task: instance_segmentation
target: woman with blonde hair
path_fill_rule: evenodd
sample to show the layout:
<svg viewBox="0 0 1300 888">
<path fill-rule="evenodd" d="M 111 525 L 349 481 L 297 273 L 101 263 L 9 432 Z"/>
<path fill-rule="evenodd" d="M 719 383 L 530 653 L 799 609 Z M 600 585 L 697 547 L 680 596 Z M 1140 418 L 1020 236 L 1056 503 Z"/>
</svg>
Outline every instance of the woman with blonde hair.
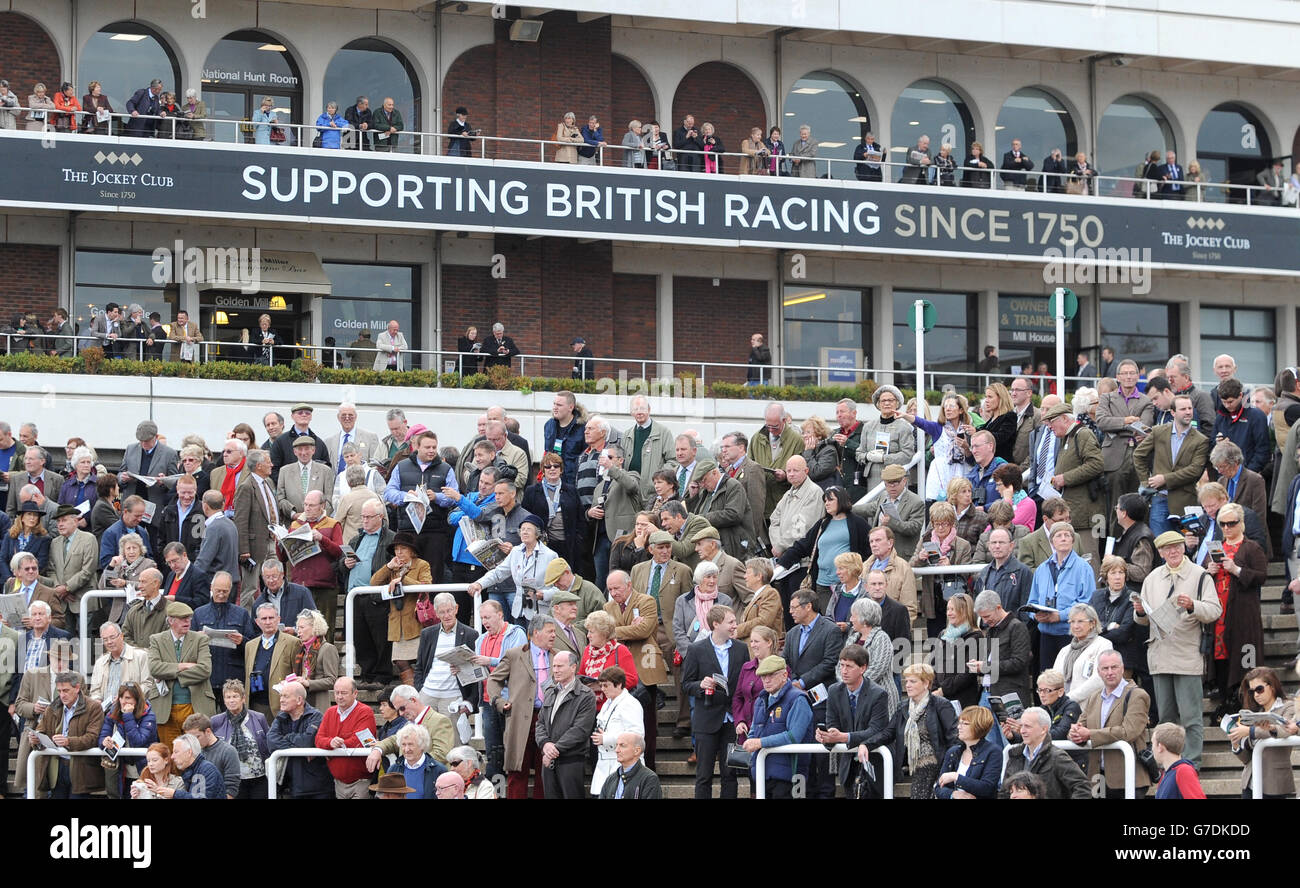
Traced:
<svg viewBox="0 0 1300 888">
<path fill-rule="evenodd" d="M 808 466 L 808 477 L 824 490 L 838 483 L 840 466 L 843 456 L 842 448 L 834 439 L 827 423 L 820 416 L 812 415 L 801 424 L 800 431 L 806 448 L 802 455 Z"/>
<path fill-rule="evenodd" d="M 747 641 L 754 630 L 761 626 L 769 626 L 777 635 L 778 646 L 784 629 L 784 610 L 779 592 L 770 584 L 773 574 L 772 561 L 765 558 L 750 558 L 745 563 L 745 586 L 752 594 L 748 603 L 740 615 L 735 637 L 739 641 Z"/>
<path fill-rule="evenodd" d="M 557 126 L 554 141 L 561 144 L 556 148 L 554 161 L 558 163 L 576 164 L 578 156 L 576 146 L 585 142 L 576 123 L 576 116 L 574 112 L 570 111 L 564 114 L 562 120 Z"/>
<path fill-rule="evenodd" d="M 930 688 L 935 678 L 935 670 L 925 663 L 912 663 L 902 671 L 905 699 L 900 702 L 893 719 L 893 755 L 896 780 L 910 774 L 912 799 L 934 798 L 934 786 L 938 777 L 942 756 L 958 741 L 957 714 L 949 701 L 931 693 Z"/>
<path fill-rule="evenodd" d="M 1005 385 L 999 382 L 995 382 L 988 385 L 985 390 L 985 396 L 981 404 L 980 414 L 984 420 L 983 429 L 994 436 L 996 446 L 995 456 L 1012 463 L 1017 430 L 1016 419 L 1009 392 Z"/>
<path fill-rule="evenodd" d="M 932 441 L 932 459 L 927 470 L 925 500 L 930 501 L 943 500 L 948 483 L 955 477 L 965 477 L 974 462 L 969 450 L 969 438 L 975 431 L 965 397 L 955 393 L 944 394 L 940 407 L 940 421 L 932 421 L 922 415 L 903 412 L 899 417 L 925 432 Z"/>
<path fill-rule="evenodd" d="M 989 525 L 990 521 L 984 509 L 974 504 L 974 489 L 968 478 L 954 478 L 948 483 L 946 502 L 954 508 L 958 536 L 974 546 L 978 543 L 980 536 Z"/>
<path fill-rule="evenodd" d="M 329 640 L 330 628 L 321 611 L 314 610 L 302 610 L 296 617 L 296 629 L 301 645 L 294 659 L 293 672 L 307 688 L 309 704 L 324 713 L 330 707 L 330 695 L 334 684 L 340 674 L 340 658 L 337 648 Z"/>
<path fill-rule="evenodd" d="M 912 567 L 927 566 L 943 567 L 970 563 L 973 547 L 956 533 L 956 510 L 948 502 L 940 501 L 932 504 L 929 511 L 929 526 L 924 530 L 910 563 Z M 938 635 L 943 629 L 944 601 L 952 591 L 964 588 L 964 577 L 960 575 L 946 575 L 938 574 L 922 581 L 918 604 L 928 623 L 931 636 Z"/>
</svg>

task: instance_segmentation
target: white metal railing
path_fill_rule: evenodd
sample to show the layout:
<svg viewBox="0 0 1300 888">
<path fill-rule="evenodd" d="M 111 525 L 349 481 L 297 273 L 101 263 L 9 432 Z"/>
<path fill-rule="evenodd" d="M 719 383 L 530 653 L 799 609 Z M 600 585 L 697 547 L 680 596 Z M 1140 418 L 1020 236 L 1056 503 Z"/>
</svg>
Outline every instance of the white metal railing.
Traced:
<svg viewBox="0 0 1300 888">
<path fill-rule="evenodd" d="M 357 596 L 379 594 L 387 591 L 388 586 L 360 586 L 348 590 L 345 603 L 345 668 L 344 675 L 353 676 L 356 664 L 355 639 L 354 602 Z M 405 594 L 427 593 L 432 597 L 440 592 L 467 592 L 469 584 L 459 583 L 445 584 L 403 585 Z M 480 596 L 474 596 L 472 623 L 474 629 L 481 633 L 481 618 L 479 612 Z"/>
<path fill-rule="evenodd" d="M 360 748 L 323 749 L 313 748 L 293 748 L 273 751 L 265 761 L 268 799 L 278 799 L 277 763 L 281 760 L 288 758 L 310 758 L 321 757 L 325 758 L 342 757 L 363 757 L 369 754 L 371 748 Z"/>
<path fill-rule="evenodd" d="M 756 754 L 752 785 L 755 799 L 765 799 L 766 757 L 771 754 L 792 754 L 796 755 L 813 754 L 830 754 L 835 753 L 856 756 L 856 749 L 850 750 L 844 743 L 839 743 L 828 749 L 824 744 L 812 743 L 803 743 L 761 748 Z M 878 746 L 869 751 L 873 754 L 879 754 L 882 759 L 882 776 L 883 794 L 885 799 L 894 799 L 894 768 L 892 751 L 886 746 Z"/>
<path fill-rule="evenodd" d="M 1263 750 L 1271 748 L 1288 748 L 1288 759 L 1290 755 L 1290 748 L 1300 747 L 1300 736 L 1280 738 L 1271 737 L 1255 741 L 1253 747 L 1251 766 L 1251 790 L 1253 799 L 1262 799 L 1264 795 L 1263 788 Z"/>
<path fill-rule="evenodd" d="M 35 799 L 37 791 L 36 768 L 38 761 L 41 757 L 66 755 L 77 757 L 104 757 L 108 754 L 103 748 L 96 748 L 78 751 L 66 750 L 55 751 L 43 748 L 31 748 L 26 764 L 26 783 L 25 795 L 26 799 Z M 141 757 L 147 753 L 147 748 L 124 747 L 119 749 L 118 756 Z"/>
<path fill-rule="evenodd" d="M 125 599 L 127 595 L 126 590 L 112 590 L 96 589 L 85 592 L 81 598 L 79 618 L 79 651 L 80 663 L 88 681 L 95 661 L 91 654 L 91 642 L 89 636 L 89 618 L 94 608 L 88 606 L 90 601 L 121 599 Z M 147 644 L 147 640 L 136 640 L 144 642 L 136 647 L 143 647 Z"/>
<path fill-rule="evenodd" d="M 599 145 L 541 139 L 483 135 L 478 129 L 470 135 L 418 130 L 399 130 L 388 147 L 371 138 L 379 131 L 291 122 L 159 115 L 135 115 L 114 111 L 104 125 L 109 137 L 138 137 L 127 131 L 131 121 L 154 121 L 153 127 L 138 136 L 173 140 L 258 145 L 267 149 L 285 146 L 312 147 L 318 133 L 339 132 L 341 147 L 317 150 L 366 150 L 373 153 L 442 154 L 443 143 L 462 149 L 464 142 L 478 142 L 477 153 L 471 143 L 469 153 L 452 155 L 472 159 L 498 159 L 503 149 L 516 149 L 516 160 L 545 162 L 559 148 L 592 149 L 594 165 L 625 167 L 624 153 L 660 154 L 644 144 L 636 147 L 614 144 Z M 1065 194 L 1065 185 L 1075 178 L 1070 172 L 1021 171 L 967 166 L 963 162 L 948 166 L 931 156 L 928 163 L 805 156 L 788 154 L 767 155 L 766 168 L 775 167 L 781 177 L 794 178 L 791 162 L 811 163 L 817 172 L 814 177 L 888 186 L 902 184 L 936 187 L 964 187 L 970 190 L 1025 190 L 1002 181 L 1003 174 L 1030 177 L 1036 184 L 1027 193 L 1057 193 L 1064 197 L 1160 199 L 1161 195 L 1149 193 L 1163 182 L 1137 176 L 1089 175 L 1085 194 Z M 1205 197 L 1222 196 L 1214 201 L 1268 206 L 1284 197 L 1277 189 L 1251 184 L 1199 182 L 1184 179 L 1177 182 L 1192 202 L 1205 202 Z M 661 154 L 675 158 L 698 157 L 701 168 L 709 161 L 724 160 L 734 173 L 741 160 L 755 157 L 745 152 L 669 148 Z M 74 116 L 78 122 L 74 132 L 91 132 L 95 111 L 66 112 L 34 109 L 58 117 Z M 199 125 L 206 131 L 202 139 L 182 134 L 184 125 Z M 270 142 L 272 128 L 283 132 L 283 141 Z M 34 110 L 22 106 L 7 110 L 13 113 Z M 48 124 L 48 131 L 72 134 Z M 975 185 L 975 176 L 989 180 Z M 622 133 L 611 133 L 608 138 L 622 138 Z M 671 135 L 660 131 L 666 142 Z M 256 141 L 264 134 L 268 142 Z"/>
<path fill-rule="evenodd" d="M 1067 740 L 1052 740 L 1052 745 L 1068 751 L 1097 752 L 1109 750 L 1117 750 L 1122 754 L 1124 765 L 1124 790 L 1126 799 L 1134 799 L 1136 795 L 1136 758 L 1132 745 L 1125 741 L 1116 741 L 1108 744 L 1082 746 Z M 1008 744 L 1003 747 L 1000 786 L 1004 779 L 1010 747 L 1016 744 Z"/>
</svg>

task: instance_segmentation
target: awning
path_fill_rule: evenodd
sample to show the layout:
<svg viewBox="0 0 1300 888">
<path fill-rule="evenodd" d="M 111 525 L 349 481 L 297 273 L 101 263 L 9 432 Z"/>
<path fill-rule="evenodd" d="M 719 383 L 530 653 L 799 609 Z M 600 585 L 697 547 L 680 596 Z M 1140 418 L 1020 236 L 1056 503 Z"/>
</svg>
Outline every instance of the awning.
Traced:
<svg viewBox="0 0 1300 888">
<path fill-rule="evenodd" d="M 257 294 L 304 294 L 328 296 L 332 293 L 332 286 L 317 255 L 312 252 L 295 252 L 260 250 L 257 257 L 259 279 L 256 288 Z M 240 285 L 220 276 L 214 263 L 207 263 L 207 277 L 196 284 L 199 292 L 215 290 L 240 290 Z"/>
</svg>

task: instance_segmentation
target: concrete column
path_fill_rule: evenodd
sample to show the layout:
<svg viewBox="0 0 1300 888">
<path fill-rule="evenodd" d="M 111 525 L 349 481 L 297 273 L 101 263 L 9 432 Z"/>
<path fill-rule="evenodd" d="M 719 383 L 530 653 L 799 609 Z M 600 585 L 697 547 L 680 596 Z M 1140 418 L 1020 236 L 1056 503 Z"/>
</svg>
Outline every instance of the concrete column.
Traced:
<svg viewBox="0 0 1300 888">
<path fill-rule="evenodd" d="M 1296 306 L 1292 303 L 1285 303 L 1276 307 L 1275 327 L 1276 349 L 1276 362 L 1279 367 L 1295 365 L 1298 350 L 1296 320 Z"/>
<path fill-rule="evenodd" d="M 784 251 L 778 251 L 773 256 L 774 272 L 769 281 L 768 314 L 768 327 L 767 338 L 772 357 L 772 363 L 779 366 L 785 363 L 784 348 L 783 304 L 785 257 Z M 772 378 L 773 384 L 783 384 L 783 373 L 777 372 Z"/>
<path fill-rule="evenodd" d="M 1194 379 L 1200 377 L 1201 357 L 1199 302 L 1189 302 L 1180 304 L 1180 318 L 1179 323 L 1181 346 L 1181 351 L 1188 356 L 1189 365 Z"/>
<path fill-rule="evenodd" d="M 977 313 L 976 320 L 978 332 L 978 360 L 982 360 L 985 346 L 990 344 L 998 348 L 1000 341 L 1000 321 L 998 307 L 998 300 L 999 294 L 997 290 L 991 289 L 982 291 L 977 294 Z"/>
<path fill-rule="evenodd" d="M 662 269 L 657 277 L 656 322 L 656 357 L 661 363 L 657 375 L 669 377 L 673 375 L 674 346 L 673 337 L 673 316 L 674 312 L 673 291 L 673 275 L 671 269 Z"/>
<path fill-rule="evenodd" d="M 875 376 L 877 383 L 887 383 L 896 384 L 892 371 L 893 365 L 894 345 L 893 326 L 894 322 L 893 303 L 893 288 L 891 284 L 882 284 L 874 288 L 872 303 L 872 322 L 874 342 L 869 344 L 870 353 L 866 356 L 870 366 L 878 370 Z"/>
</svg>

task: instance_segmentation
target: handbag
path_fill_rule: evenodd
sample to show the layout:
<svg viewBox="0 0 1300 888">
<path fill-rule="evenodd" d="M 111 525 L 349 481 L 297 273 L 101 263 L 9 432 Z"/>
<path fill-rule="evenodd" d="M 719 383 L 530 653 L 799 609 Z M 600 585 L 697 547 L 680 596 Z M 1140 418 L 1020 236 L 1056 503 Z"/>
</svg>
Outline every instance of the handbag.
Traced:
<svg viewBox="0 0 1300 888">
<path fill-rule="evenodd" d="M 1066 193 L 1073 195 L 1081 195 L 1085 194 L 1087 190 L 1086 181 L 1081 179 L 1069 181 L 1066 187 Z"/>
<path fill-rule="evenodd" d="M 284 127 L 272 126 L 269 134 L 269 138 L 272 143 L 284 143 L 287 137 Z"/>
<path fill-rule="evenodd" d="M 1158 783 L 1160 775 L 1160 767 L 1154 756 L 1153 751 L 1149 744 L 1145 747 L 1135 750 L 1136 754 L 1137 765 L 1144 769 L 1152 783 Z M 1121 723 L 1124 719 L 1132 693 L 1131 689 L 1124 697 L 1121 714 Z"/>
<path fill-rule="evenodd" d="M 423 592 L 419 594 L 416 603 L 416 613 L 417 619 L 422 627 L 428 627 L 439 621 L 435 611 L 433 603 L 428 594 Z"/>
<path fill-rule="evenodd" d="M 727 748 L 726 763 L 726 767 L 739 771 L 749 772 L 751 763 L 751 754 L 744 749 L 742 745 L 735 743 L 730 743 Z"/>
</svg>

